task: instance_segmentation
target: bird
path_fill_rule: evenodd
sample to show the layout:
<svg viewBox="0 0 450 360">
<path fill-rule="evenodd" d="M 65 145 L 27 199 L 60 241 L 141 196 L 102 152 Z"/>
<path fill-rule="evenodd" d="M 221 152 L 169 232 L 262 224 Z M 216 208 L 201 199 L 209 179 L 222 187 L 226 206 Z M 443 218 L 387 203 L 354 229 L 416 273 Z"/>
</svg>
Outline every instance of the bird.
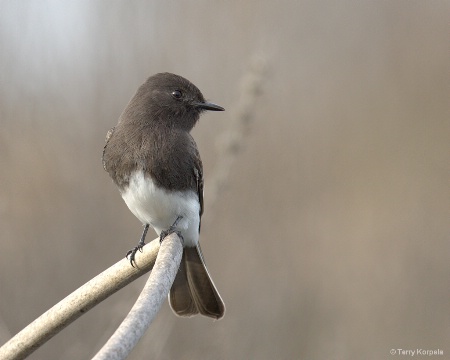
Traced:
<svg viewBox="0 0 450 360">
<path fill-rule="evenodd" d="M 130 250 L 126 255 L 132 266 L 136 266 L 135 255 L 145 244 L 145 238 L 150 225 L 160 237 L 160 241 L 173 232 L 179 235 L 183 243 L 183 252 L 181 264 L 169 293 L 169 303 L 176 316 L 189 317 L 199 314 L 215 319 L 221 319 L 225 312 L 225 305 L 206 267 L 199 241 L 202 214 L 204 210 L 203 191 L 204 184 L 202 160 L 195 141 L 190 132 L 199 120 L 201 114 L 206 111 L 225 111 L 223 107 L 205 100 L 201 92 L 193 83 L 181 76 L 166 72 L 150 76 L 138 89 L 120 116 L 117 125 L 108 131 L 102 155 L 103 167 L 112 179 L 129 209 L 145 227 L 137 246 Z"/>
</svg>

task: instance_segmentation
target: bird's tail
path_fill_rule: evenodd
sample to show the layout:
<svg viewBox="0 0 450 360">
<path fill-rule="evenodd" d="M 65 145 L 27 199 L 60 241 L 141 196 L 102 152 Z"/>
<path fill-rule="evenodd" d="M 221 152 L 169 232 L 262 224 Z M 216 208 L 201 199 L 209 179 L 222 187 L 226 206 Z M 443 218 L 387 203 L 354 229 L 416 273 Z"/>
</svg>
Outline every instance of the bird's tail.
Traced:
<svg viewBox="0 0 450 360">
<path fill-rule="evenodd" d="M 176 314 L 180 316 L 190 317 L 199 313 L 203 315 L 217 319 L 222 318 L 225 312 L 225 305 L 212 280 L 205 265 L 201 250 L 199 243 L 196 248 L 184 248 L 180 267 L 169 294 L 169 302 L 171 307 Z"/>
</svg>

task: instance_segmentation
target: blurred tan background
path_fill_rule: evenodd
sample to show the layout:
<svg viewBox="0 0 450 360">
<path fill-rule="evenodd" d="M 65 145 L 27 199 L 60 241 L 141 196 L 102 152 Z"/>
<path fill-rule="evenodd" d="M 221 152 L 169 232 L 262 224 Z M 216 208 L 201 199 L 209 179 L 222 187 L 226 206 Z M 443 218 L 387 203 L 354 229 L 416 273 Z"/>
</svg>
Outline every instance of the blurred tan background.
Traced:
<svg viewBox="0 0 450 360">
<path fill-rule="evenodd" d="M 192 1 L 76 1 L 0 1 L 0 344 L 8 339 L 59 300 L 121 258 L 138 241 L 142 227 L 127 208 L 100 162 L 106 131 L 117 123 L 118 117 L 137 88 L 148 76 L 164 70 L 182 75 L 196 84 L 207 98 L 227 108 L 225 113 L 207 113 L 193 131 L 204 160 L 206 188 L 220 161 L 220 138 L 230 130 L 242 95 L 241 84 L 256 60 L 266 64 L 262 92 L 252 109 L 252 122 L 222 191 L 205 212 L 201 241 L 209 269 L 227 305 L 226 317 L 218 323 L 205 318 L 180 319 L 174 316 L 167 304 L 129 359 L 391 359 L 390 349 L 442 349 L 449 359 L 450 317 L 450 67 L 449 34 L 450 1 L 245 1 L 217 2 L 200 0 Z M 88 359 L 99 349 L 126 315 L 142 288 L 147 275 L 96 307 L 35 352 L 30 359 Z"/>
</svg>

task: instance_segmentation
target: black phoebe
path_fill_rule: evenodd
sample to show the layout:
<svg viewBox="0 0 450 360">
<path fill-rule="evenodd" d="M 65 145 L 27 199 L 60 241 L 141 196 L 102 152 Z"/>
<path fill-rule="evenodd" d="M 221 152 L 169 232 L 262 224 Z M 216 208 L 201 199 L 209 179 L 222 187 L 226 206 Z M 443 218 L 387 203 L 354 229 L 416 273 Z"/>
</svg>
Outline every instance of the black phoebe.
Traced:
<svg viewBox="0 0 450 360">
<path fill-rule="evenodd" d="M 170 233 L 177 232 L 183 240 L 184 248 L 181 265 L 169 294 L 169 302 L 174 312 L 181 316 L 192 316 L 199 313 L 216 319 L 223 317 L 225 310 L 224 304 L 205 266 L 199 242 L 200 223 L 203 210 L 203 175 L 201 158 L 194 140 L 190 133 L 204 110 L 223 111 L 222 107 L 206 101 L 199 89 L 185 78 L 171 73 L 159 73 L 149 78 L 137 91 L 120 117 L 117 125 L 108 132 L 102 158 L 104 168 L 113 179 L 129 209 L 146 226 L 138 245 L 127 253 L 130 258 L 131 265 L 135 265 L 135 253 L 145 245 L 145 237 L 150 224 L 160 236 L 160 242 Z"/>
</svg>

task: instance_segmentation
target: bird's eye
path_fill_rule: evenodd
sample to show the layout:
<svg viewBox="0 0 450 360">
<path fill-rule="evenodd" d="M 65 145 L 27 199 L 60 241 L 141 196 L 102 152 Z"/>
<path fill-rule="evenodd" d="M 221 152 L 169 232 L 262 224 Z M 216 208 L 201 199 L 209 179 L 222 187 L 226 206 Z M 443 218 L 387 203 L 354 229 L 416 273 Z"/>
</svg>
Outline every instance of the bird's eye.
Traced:
<svg viewBox="0 0 450 360">
<path fill-rule="evenodd" d="M 179 90 L 175 90 L 170 94 L 176 99 L 181 99 L 183 95 L 181 91 Z"/>
</svg>

